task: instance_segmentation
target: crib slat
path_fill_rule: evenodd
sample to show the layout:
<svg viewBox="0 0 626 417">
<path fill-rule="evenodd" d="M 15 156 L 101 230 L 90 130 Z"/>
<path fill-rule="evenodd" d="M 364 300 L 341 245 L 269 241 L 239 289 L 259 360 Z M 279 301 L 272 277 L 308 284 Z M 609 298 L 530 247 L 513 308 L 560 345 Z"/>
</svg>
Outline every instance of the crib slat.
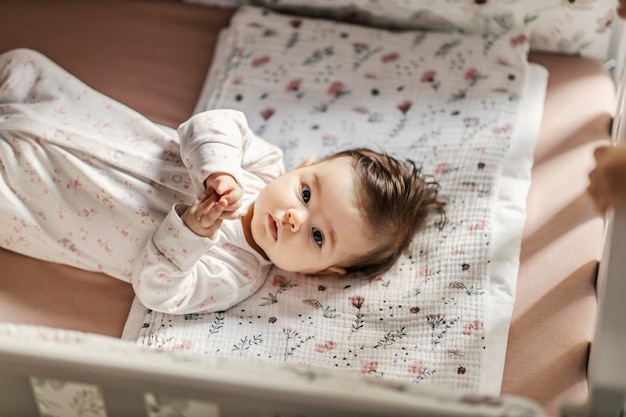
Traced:
<svg viewBox="0 0 626 417">
<path fill-rule="evenodd" d="M 147 416 L 144 397 L 142 392 L 134 391 L 130 392 L 126 390 L 114 389 L 107 387 L 101 387 L 101 388 L 106 406 L 107 416 L 111 417 L 118 416 L 130 415 L 138 417 Z"/>
<path fill-rule="evenodd" d="M 31 417 L 40 415 L 37 405 L 35 402 L 31 387 L 29 378 L 23 375 L 19 374 L 8 373 L 3 371 L 0 375 L 0 416 L 8 416 L 17 417 L 26 416 Z"/>
<path fill-rule="evenodd" d="M 626 292 L 626 281 L 624 274 L 626 267 L 626 208 L 618 208 L 612 217 L 608 219 L 607 233 L 604 256 L 600 264 L 597 286 L 598 310 L 595 334 L 591 345 L 588 369 L 589 381 L 589 390 L 588 416 L 598 416 L 617 417 L 622 415 L 626 399 L 626 362 L 623 355 L 626 350 L 626 339 L 624 335 L 624 319 L 626 315 L 626 304 L 624 300 Z"/>
</svg>

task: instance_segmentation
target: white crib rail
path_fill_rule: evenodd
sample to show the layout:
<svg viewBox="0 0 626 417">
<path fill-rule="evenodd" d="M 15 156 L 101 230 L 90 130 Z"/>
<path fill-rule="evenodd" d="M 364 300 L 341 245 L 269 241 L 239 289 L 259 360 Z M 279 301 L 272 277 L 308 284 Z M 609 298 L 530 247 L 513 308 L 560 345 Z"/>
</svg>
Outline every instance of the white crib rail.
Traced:
<svg viewBox="0 0 626 417">
<path fill-rule="evenodd" d="M 101 398 L 102 412 L 88 416 L 157 416 L 146 405 L 145 393 L 172 398 L 201 409 L 193 413 L 186 411 L 176 415 L 211 417 L 270 416 L 319 416 L 366 417 L 370 416 L 495 417 L 544 417 L 542 410 L 531 402 L 511 396 L 496 398 L 444 391 L 415 385 L 398 384 L 322 370 L 299 369 L 265 363 L 195 355 L 184 352 L 162 352 L 141 348 L 131 343 L 96 335 L 31 326 L 1 324 L 0 329 L 0 416 L 20 417 L 41 415 L 70 417 L 81 414 L 70 408 L 64 413 L 41 412 L 42 399 L 38 398 L 30 377 L 97 385 Z M 61 402 L 58 397 L 49 402 Z"/>
<path fill-rule="evenodd" d="M 622 417 L 626 400 L 626 212 L 626 208 L 620 208 L 610 215 L 607 221 L 607 231 L 604 256 L 601 262 L 596 287 L 598 302 L 598 310 L 595 333 L 591 346 L 588 370 L 589 392 L 589 399 L 584 411 L 586 416 L 601 417 Z"/>
<path fill-rule="evenodd" d="M 622 206 L 607 214 L 604 252 L 600 264 L 596 286 L 598 309 L 594 336 L 591 344 L 588 368 L 589 396 L 588 403 L 576 414 L 597 417 L 620 417 L 624 415 L 626 399 L 626 206 Z M 612 54 L 615 58 L 615 72 L 614 78 L 617 85 L 617 103 L 612 130 L 612 139 L 615 144 L 626 141 L 626 33 L 623 29 L 623 22 L 618 19 L 614 28 Z"/>
</svg>

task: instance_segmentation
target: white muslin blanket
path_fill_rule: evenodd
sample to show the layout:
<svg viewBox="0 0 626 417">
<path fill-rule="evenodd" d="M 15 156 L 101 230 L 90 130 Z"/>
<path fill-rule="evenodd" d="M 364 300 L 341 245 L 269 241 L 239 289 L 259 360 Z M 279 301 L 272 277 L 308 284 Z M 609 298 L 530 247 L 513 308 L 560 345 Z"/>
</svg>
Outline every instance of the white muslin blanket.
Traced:
<svg viewBox="0 0 626 417">
<path fill-rule="evenodd" d="M 310 278 L 273 269 L 264 285 L 253 297 L 223 313 L 176 316 L 147 311 L 136 303 L 128 320 L 125 337 L 135 338 L 141 346 L 200 352 L 209 355 L 286 363 L 304 367 L 331 368 L 395 381 L 412 382 L 475 392 L 499 393 L 517 276 L 519 252 L 534 144 L 540 124 L 547 73 L 527 63 L 527 36 L 514 31 L 501 36 L 472 37 L 456 33 L 395 32 L 280 14 L 245 6 L 236 13 L 228 30 L 222 34 L 210 73 L 196 109 L 233 108 L 244 111 L 255 132 L 283 149 L 288 170 L 312 154 L 320 157 L 348 147 L 365 146 L 382 149 L 399 158 L 409 158 L 434 175 L 448 201 L 446 224 L 434 217 L 415 238 L 410 249 L 389 272 L 373 280 Z"/>
</svg>

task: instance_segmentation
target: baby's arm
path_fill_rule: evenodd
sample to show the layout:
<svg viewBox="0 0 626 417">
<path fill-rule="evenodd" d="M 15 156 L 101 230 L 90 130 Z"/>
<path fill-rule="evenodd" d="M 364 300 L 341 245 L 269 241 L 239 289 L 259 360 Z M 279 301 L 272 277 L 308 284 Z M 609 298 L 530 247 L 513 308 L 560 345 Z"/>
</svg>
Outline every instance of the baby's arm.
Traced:
<svg viewBox="0 0 626 417">
<path fill-rule="evenodd" d="M 134 292 L 145 307 L 161 312 L 172 314 L 181 314 L 224 310 L 250 296 L 256 280 L 240 273 L 223 259 L 213 257 L 210 253 L 214 245 L 223 245 L 218 239 L 211 239 L 200 236 L 182 222 L 182 211 L 187 208 L 181 204 L 172 208 L 162 223 L 148 241 L 135 263 L 132 281 Z"/>
<path fill-rule="evenodd" d="M 589 174 L 589 182 L 588 191 L 599 210 L 604 211 L 610 206 L 616 206 L 624 203 L 626 199 L 626 145 L 613 146 L 615 147 L 604 146 L 596 149 L 594 153 L 594 157 L 596 161 L 596 166 Z"/>
<path fill-rule="evenodd" d="M 177 129 L 181 145 L 181 156 L 183 161 L 197 185 L 206 190 L 213 191 L 217 190 L 220 195 L 232 192 L 236 187 L 241 188 L 243 177 L 242 159 L 244 152 L 253 136 L 242 113 L 230 110 L 212 110 L 196 114 Z M 234 179 L 234 184 L 223 177 L 217 174 L 227 174 Z"/>
<path fill-rule="evenodd" d="M 262 165 L 264 170 L 273 172 L 272 167 L 282 167 L 279 157 L 283 155 L 278 148 L 271 147 L 252 133 L 242 113 L 228 110 L 214 110 L 195 115 L 179 127 L 178 132 L 181 145 L 181 156 L 197 187 L 205 189 L 190 207 L 181 204 L 173 208 L 149 240 L 140 256 L 135 263 L 132 284 L 138 298 L 147 308 L 173 314 L 223 310 L 250 296 L 257 283 L 255 275 L 244 274 L 223 259 L 216 259 L 210 250 L 215 245 L 229 246 L 229 242 L 219 242 L 219 230 L 223 219 L 238 218 L 243 195 L 242 184 L 244 166 L 247 171 L 254 172 L 258 165 Z M 239 256 L 228 253 L 231 258 L 236 258 L 240 267 Z"/>
<path fill-rule="evenodd" d="M 243 191 L 239 181 L 243 175 L 241 166 L 243 150 L 246 145 L 247 123 L 242 113 L 228 110 L 214 110 L 197 114 L 179 127 L 178 132 L 181 143 L 181 155 L 193 178 L 203 185 L 204 190 L 182 216 L 184 223 L 198 235 L 214 239 L 223 219 L 233 220 L 240 216 L 239 210 L 242 203 Z"/>
</svg>

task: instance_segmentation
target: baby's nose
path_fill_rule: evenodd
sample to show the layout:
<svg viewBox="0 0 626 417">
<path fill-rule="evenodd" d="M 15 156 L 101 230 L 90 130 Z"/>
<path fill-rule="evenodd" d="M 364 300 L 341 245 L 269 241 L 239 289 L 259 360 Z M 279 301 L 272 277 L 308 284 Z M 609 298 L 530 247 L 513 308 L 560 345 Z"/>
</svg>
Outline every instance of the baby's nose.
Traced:
<svg viewBox="0 0 626 417">
<path fill-rule="evenodd" d="M 283 221 L 288 225 L 290 229 L 294 232 L 298 231 L 302 223 L 303 219 L 303 214 L 297 210 L 292 208 L 286 211 Z"/>
</svg>

